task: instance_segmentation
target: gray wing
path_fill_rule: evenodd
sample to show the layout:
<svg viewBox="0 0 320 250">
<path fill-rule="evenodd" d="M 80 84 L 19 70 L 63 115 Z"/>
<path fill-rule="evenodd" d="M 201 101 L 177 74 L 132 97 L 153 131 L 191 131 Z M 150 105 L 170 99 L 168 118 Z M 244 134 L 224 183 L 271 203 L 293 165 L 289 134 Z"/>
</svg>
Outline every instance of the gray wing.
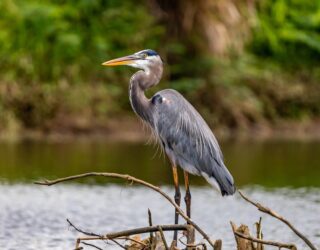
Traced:
<svg viewBox="0 0 320 250">
<path fill-rule="evenodd" d="M 202 175 L 211 184 L 219 189 L 223 195 L 229 195 L 235 193 L 235 188 L 233 178 L 223 162 L 223 156 L 217 141 L 211 130 L 201 116 L 189 102 L 180 94 L 176 91 L 171 89 L 167 89 L 158 92 L 152 97 L 151 102 L 153 113 L 153 126 L 157 135 L 161 141 L 170 160 L 178 165 L 188 172 L 197 175 Z"/>
</svg>

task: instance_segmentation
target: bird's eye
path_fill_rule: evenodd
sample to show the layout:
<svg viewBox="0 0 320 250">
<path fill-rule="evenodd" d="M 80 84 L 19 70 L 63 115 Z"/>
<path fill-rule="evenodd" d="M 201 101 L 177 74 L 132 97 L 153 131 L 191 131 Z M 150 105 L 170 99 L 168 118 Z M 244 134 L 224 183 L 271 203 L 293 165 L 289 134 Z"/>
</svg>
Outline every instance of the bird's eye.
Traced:
<svg viewBox="0 0 320 250">
<path fill-rule="evenodd" d="M 147 53 L 144 53 L 140 56 L 145 59 L 146 59 L 148 55 Z"/>
</svg>

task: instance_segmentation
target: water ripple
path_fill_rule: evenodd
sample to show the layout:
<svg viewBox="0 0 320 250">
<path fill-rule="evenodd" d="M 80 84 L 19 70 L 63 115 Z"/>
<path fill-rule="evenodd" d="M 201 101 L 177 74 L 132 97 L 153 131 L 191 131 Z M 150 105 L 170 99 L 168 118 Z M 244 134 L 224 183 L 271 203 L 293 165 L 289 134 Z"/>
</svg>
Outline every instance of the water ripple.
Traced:
<svg viewBox="0 0 320 250">
<path fill-rule="evenodd" d="M 23 184 L 0 184 L 0 249 L 20 249 L 31 250 L 40 249 L 44 250 L 63 249 L 73 249 L 75 240 L 79 234 L 68 227 L 66 221 L 67 217 L 76 225 L 89 231 L 104 233 L 147 225 L 147 209 L 151 208 L 154 224 L 171 224 L 173 220 L 174 210 L 160 195 L 144 188 L 112 185 L 103 186 L 93 185 L 61 185 L 50 187 L 46 187 Z M 306 249 L 305 245 L 282 223 L 266 215 L 260 213 L 252 206 L 244 201 L 237 195 L 233 197 L 221 198 L 212 189 L 205 187 L 192 187 L 193 202 L 192 209 L 192 217 L 214 238 L 221 238 L 225 249 L 235 249 L 234 240 L 229 223 L 230 219 L 237 224 L 243 223 L 249 225 L 252 231 L 255 223 L 261 215 L 263 219 L 263 231 L 266 239 L 295 243 L 301 249 Z M 248 187 L 243 190 L 252 198 L 265 204 L 286 217 L 313 241 L 316 245 L 320 246 L 320 188 L 296 189 L 285 188 L 268 190 L 258 187 Z M 173 194 L 173 188 L 163 187 L 165 191 Z M 111 245 L 110 249 L 115 249 Z"/>
</svg>

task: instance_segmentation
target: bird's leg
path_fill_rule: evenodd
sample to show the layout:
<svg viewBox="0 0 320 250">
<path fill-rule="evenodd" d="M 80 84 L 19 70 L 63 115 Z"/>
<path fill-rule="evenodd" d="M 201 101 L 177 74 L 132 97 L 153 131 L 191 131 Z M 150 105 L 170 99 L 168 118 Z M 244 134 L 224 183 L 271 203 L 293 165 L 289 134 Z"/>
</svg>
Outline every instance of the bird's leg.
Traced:
<svg viewBox="0 0 320 250">
<path fill-rule="evenodd" d="M 178 175 L 177 166 L 173 165 L 172 170 L 173 168 L 173 175 L 175 190 L 175 197 L 174 195 L 175 202 L 179 207 L 180 205 L 181 199 L 181 195 L 179 186 Z M 178 224 L 179 219 L 179 215 L 177 209 L 175 209 L 175 224 Z M 174 241 L 177 242 L 177 231 L 174 231 Z"/>
<path fill-rule="evenodd" d="M 184 171 L 184 177 L 186 193 L 184 198 L 186 205 L 186 209 L 187 215 L 190 219 L 191 217 L 191 194 L 189 186 L 189 179 L 188 172 Z"/>
</svg>

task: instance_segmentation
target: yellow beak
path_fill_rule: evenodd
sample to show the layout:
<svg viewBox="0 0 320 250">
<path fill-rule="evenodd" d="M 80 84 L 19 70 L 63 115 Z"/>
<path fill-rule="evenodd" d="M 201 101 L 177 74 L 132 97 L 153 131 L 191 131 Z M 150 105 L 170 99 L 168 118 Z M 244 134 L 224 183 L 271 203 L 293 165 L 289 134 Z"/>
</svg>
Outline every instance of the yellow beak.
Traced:
<svg viewBox="0 0 320 250">
<path fill-rule="evenodd" d="M 124 65 L 128 65 L 132 63 L 136 60 L 140 59 L 140 58 L 134 55 L 128 55 L 130 56 L 126 56 L 122 57 L 107 61 L 101 64 L 104 66 L 113 66 Z"/>
</svg>

